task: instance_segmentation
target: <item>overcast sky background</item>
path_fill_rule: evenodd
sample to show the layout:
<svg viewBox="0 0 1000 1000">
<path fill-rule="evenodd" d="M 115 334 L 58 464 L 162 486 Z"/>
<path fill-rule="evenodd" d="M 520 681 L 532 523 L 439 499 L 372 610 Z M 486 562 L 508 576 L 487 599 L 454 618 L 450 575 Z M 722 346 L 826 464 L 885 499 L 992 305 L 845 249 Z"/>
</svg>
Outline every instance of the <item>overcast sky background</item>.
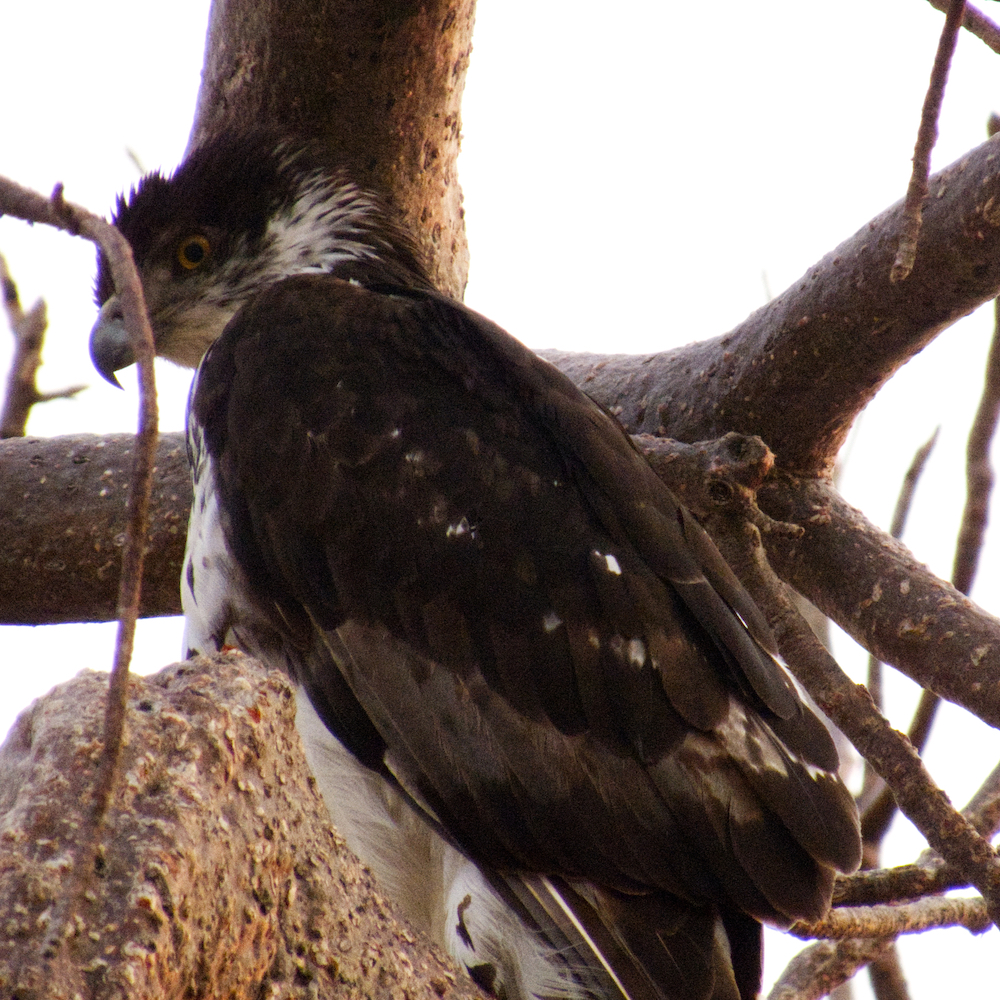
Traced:
<svg viewBox="0 0 1000 1000">
<path fill-rule="evenodd" d="M 665 348 L 727 331 L 905 192 L 920 109 L 943 17 L 922 0 L 841 0 L 836 4 L 781 0 L 700 5 L 625 0 L 614 5 L 550 0 L 481 0 L 464 106 L 464 140 L 460 166 L 473 264 L 466 300 L 533 347 L 640 352 Z M 0 41 L 0 90 L 5 96 L 0 172 L 44 192 L 62 180 L 69 198 L 102 213 L 138 176 L 128 149 L 148 168 L 175 166 L 186 144 L 200 73 L 208 0 L 180 0 L 167 4 L 101 0 L 91 4 L 7 4 Z M 888 524 L 900 481 L 915 449 L 941 424 L 941 436 L 915 504 L 905 541 L 940 575 L 949 576 L 964 487 L 963 445 L 980 390 L 992 319 L 987 308 L 951 328 L 889 383 L 859 421 L 841 483 L 847 498 L 883 527 Z M 26 305 L 44 295 L 51 317 L 41 387 L 50 390 L 86 380 L 92 387 L 75 399 L 35 407 L 28 428 L 32 435 L 133 430 L 137 405 L 132 376 L 121 393 L 102 383 L 90 367 L 86 338 L 94 318 L 91 245 L 51 231 L 0 218 L 0 243 Z M 25 704 L 82 667 L 109 668 L 114 625 L 0 628 L 0 734 Z M 1000 60 L 975 38 L 963 33 L 948 88 L 933 167 L 939 170 L 984 139 L 987 115 L 1000 107 Z M 902 953 L 914 1000 L 994 981 L 999 932 L 987 942 L 955 930 L 903 940 Z M 1000 755 L 999 734 L 948 705 L 925 757 L 932 773 L 958 804 L 964 804 Z M 136 668 L 149 672 L 175 659 L 181 650 L 178 619 L 143 621 L 137 638 Z M 189 372 L 158 364 L 163 430 L 181 430 Z M 1000 610 L 1000 550 L 990 536 L 973 597 L 993 614 Z M 884 862 L 906 863 L 921 850 L 924 841 L 903 819 L 896 823 Z M 905 730 L 917 691 L 896 674 L 889 687 L 892 722 Z M 768 976 L 776 974 L 797 942 L 768 941 Z M 864 656 L 846 639 L 836 649 L 844 667 L 861 679 Z M 10 341 L 0 332 L 0 370 L 6 370 Z"/>
</svg>

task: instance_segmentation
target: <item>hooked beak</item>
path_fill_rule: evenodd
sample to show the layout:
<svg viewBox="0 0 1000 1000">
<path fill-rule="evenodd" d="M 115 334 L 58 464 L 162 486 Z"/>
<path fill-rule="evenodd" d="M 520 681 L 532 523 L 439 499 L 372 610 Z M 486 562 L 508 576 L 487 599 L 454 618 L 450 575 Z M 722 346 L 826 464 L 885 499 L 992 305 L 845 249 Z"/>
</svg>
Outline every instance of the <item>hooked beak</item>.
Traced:
<svg viewBox="0 0 1000 1000">
<path fill-rule="evenodd" d="M 104 304 L 90 333 L 90 353 L 94 366 L 104 379 L 116 387 L 122 388 L 114 372 L 133 364 L 135 360 L 124 324 L 122 312 L 117 296 L 112 296 Z"/>
</svg>

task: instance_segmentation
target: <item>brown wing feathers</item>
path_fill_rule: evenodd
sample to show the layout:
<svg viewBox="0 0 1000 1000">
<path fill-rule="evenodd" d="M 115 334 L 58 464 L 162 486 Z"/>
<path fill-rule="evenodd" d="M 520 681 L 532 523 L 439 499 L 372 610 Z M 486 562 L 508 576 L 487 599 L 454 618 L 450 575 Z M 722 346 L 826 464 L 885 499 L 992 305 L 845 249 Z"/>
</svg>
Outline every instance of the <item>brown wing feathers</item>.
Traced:
<svg viewBox="0 0 1000 1000">
<path fill-rule="evenodd" d="M 388 296 L 323 276 L 287 280 L 261 296 L 236 319 L 207 357 L 200 380 L 211 380 L 213 366 L 230 376 L 225 418 L 193 405 L 219 469 L 222 495 L 240 493 L 248 516 L 232 528 L 240 548 L 256 550 L 256 586 L 263 592 L 293 592 L 313 618 L 344 678 L 386 744 L 400 783 L 430 805 L 466 851 L 486 865 L 582 880 L 597 887 L 585 902 L 641 964 L 674 963 L 685 946 L 702 972 L 698 990 L 664 989 L 668 998 L 748 996 L 756 975 L 751 917 L 779 922 L 819 916 L 828 903 L 834 868 L 853 869 L 859 854 L 854 804 L 833 773 L 837 756 L 828 735 L 767 651 L 767 625 L 705 535 L 656 478 L 616 424 L 560 375 L 483 318 L 431 293 Z M 648 931 L 672 906 L 687 914 L 694 942 Z M 737 979 L 716 974 L 719 919 L 727 926 Z M 323 562 L 305 583 L 288 577 Z M 322 691 L 321 675 L 300 678 Z"/>
</svg>

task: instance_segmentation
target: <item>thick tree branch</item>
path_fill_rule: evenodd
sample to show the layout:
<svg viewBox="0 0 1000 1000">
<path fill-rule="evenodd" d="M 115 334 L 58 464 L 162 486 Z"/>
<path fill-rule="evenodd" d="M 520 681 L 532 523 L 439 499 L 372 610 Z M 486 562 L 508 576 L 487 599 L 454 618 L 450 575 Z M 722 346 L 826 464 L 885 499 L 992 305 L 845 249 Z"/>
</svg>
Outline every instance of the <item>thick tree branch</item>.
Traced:
<svg viewBox="0 0 1000 1000">
<path fill-rule="evenodd" d="M 20 438 L 0 442 L 0 623 L 39 624 L 114 620 L 126 519 L 125 500 L 135 438 L 124 434 L 103 438 L 93 435 L 71 435 L 50 439 Z M 191 492 L 183 435 L 163 435 L 157 448 L 150 522 L 147 534 L 140 615 L 147 616 L 180 614 L 179 585 Z"/>
<path fill-rule="evenodd" d="M 94 890 L 63 943 L 70 962 L 55 964 L 47 944 L 54 914 L 74 873 L 74 854 L 80 827 L 93 803 L 107 675 L 86 673 L 56 689 L 21 716 L 0 752 L 0 909 L 5 921 L 0 941 L 0 996 L 130 997 L 142 1000 L 180 996 L 326 998 L 410 996 L 430 1000 L 472 1000 L 479 995 L 470 980 L 396 918 L 366 872 L 330 828 L 294 729 L 295 699 L 284 678 L 237 653 L 215 659 L 178 664 L 147 678 L 132 678 L 129 697 L 130 739 L 123 751 L 123 774 L 110 807 Z"/>
<path fill-rule="evenodd" d="M 761 508 L 773 518 L 802 525 L 806 532 L 798 538 L 776 534 L 765 536 L 768 559 L 780 577 L 804 595 L 870 652 L 940 696 L 961 705 L 993 726 L 1000 726 L 1000 622 L 929 571 L 905 546 L 874 526 L 830 486 L 820 481 L 778 479 L 768 483 L 757 493 Z"/>
<path fill-rule="evenodd" d="M 782 577 L 881 659 L 993 725 L 1000 725 L 1000 622 L 932 574 L 902 545 L 874 526 L 824 482 L 771 476 L 757 494 L 762 508 L 774 523 L 800 525 L 805 531 L 771 530 L 762 522 L 769 560 Z M 104 440 L 90 436 L 0 441 L 0 621 L 29 624 L 112 619 L 117 562 L 113 554 L 122 523 L 122 474 L 132 439 L 123 435 Z M 144 587 L 143 615 L 179 614 L 178 586 L 190 493 L 182 435 L 165 435 L 157 455 L 157 476 Z M 734 434 L 717 446 L 747 466 L 735 481 L 723 481 L 719 469 L 729 462 L 713 451 L 658 439 L 641 439 L 660 474 L 696 512 L 715 508 L 720 487 L 729 498 L 739 489 L 756 490 L 774 459 L 766 449 Z M 684 469 L 683 456 L 705 464 Z"/>
<path fill-rule="evenodd" d="M 729 431 L 760 435 L 775 454 L 779 467 L 810 476 L 828 472 L 855 417 L 896 370 L 929 343 L 943 328 L 1000 293 L 1000 144 L 993 138 L 932 178 L 916 263 L 907 281 L 893 285 L 889 280 L 902 213 L 901 202 L 883 212 L 805 273 L 797 282 L 726 335 L 653 355 L 600 355 L 553 351 L 540 352 L 618 416 L 630 431 L 664 435 L 686 441 L 713 439 Z"/>
</svg>

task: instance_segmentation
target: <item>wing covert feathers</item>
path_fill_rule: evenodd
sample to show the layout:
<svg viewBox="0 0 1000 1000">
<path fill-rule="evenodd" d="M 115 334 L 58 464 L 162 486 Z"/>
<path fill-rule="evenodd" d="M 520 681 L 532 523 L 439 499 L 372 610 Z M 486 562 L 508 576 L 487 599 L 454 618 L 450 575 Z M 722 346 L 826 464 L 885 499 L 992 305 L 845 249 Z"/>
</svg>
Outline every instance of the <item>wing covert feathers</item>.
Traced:
<svg viewBox="0 0 1000 1000">
<path fill-rule="evenodd" d="M 631 1000 L 732 1000 L 752 997 L 759 977 L 759 924 L 820 917 L 829 904 L 834 869 L 853 870 L 861 859 L 856 811 L 839 778 L 833 741 L 774 658 L 768 625 L 703 531 L 664 487 L 615 421 L 552 368 L 482 317 L 434 293 L 374 291 L 327 276 L 308 276 L 277 283 L 237 315 L 203 361 L 190 420 L 203 434 L 227 517 L 228 542 L 258 601 L 288 638 L 288 659 L 339 739 L 366 763 L 384 746 L 381 767 L 482 867 L 519 882 L 520 906 L 613 954 L 607 960 Z"/>
</svg>

